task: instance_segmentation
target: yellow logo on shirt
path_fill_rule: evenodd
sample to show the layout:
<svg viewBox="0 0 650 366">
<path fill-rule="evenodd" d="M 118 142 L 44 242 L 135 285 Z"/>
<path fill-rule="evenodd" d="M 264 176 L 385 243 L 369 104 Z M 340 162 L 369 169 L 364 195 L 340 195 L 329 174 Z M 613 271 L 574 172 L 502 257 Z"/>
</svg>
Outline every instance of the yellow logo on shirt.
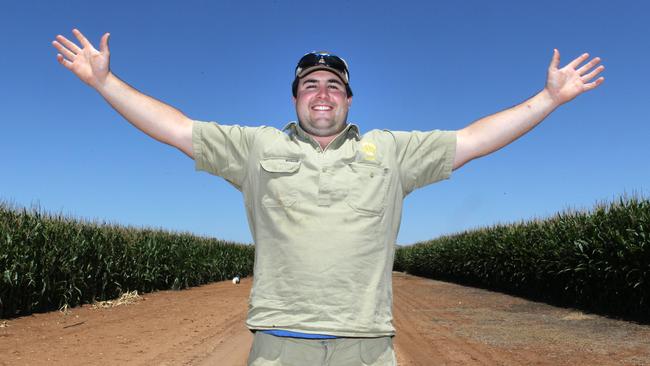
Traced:
<svg viewBox="0 0 650 366">
<path fill-rule="evenodd" d="M 369 142 L 365 141 L 367 142 L 362 142 L 361 146 L 361 150 L 364 154 L 364 158 L 365 160 L 374 161 L 376 158 L 376 147 L 373 143 Z"/>
</svg>

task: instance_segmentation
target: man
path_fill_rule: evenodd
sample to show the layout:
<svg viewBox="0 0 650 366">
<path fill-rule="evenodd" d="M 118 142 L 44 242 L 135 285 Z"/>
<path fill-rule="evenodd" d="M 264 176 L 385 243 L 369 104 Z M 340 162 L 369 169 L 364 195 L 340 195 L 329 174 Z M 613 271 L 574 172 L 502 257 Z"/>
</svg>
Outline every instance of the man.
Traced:
<svg viewBox="0 0 650 366">
<path fill-rule="evenodd" d="M 254 281 L 246 324 L 255 334 L 248 365 L 394 365 L 391 274 L 395 241 L 400 222 L 403 197 L 415 189 L 449 177 L 451 172 L 471 160 L 498 150 L 533 128 L 557 107 L 604 82 L 602 77 L 593 80 L 604 68 L 597 57 L 580 66 L 589 57 L 586 53 L 559 70 L 559 52 L 555 49 L 544 90 L 521 104 L 481 119 L 458 131 L 403 132 L 374 130 L 361 135 L 357 126 L 346 122 L 352 98 L 347 64 L 339 57 L 323 52 L 308 53 L 298 63 L 292 88 L 298 123 L 291 123 L 282 131 L 268 127 L 243 127 L 193 121 L 174 108 L 136 91 L 109 71 L 108 33 L 102 37 L 98 52 L 78 30 L 72 30 L 82 47 L 59 35 L 53 43 L 59 52 L 58 61 L 102 95 L 124 118 L 153 138 L 176 147 L 195 160 L 197 169 L 221 176 L 243 192 L 249 222 L 256 247 Z"/>
</svg>

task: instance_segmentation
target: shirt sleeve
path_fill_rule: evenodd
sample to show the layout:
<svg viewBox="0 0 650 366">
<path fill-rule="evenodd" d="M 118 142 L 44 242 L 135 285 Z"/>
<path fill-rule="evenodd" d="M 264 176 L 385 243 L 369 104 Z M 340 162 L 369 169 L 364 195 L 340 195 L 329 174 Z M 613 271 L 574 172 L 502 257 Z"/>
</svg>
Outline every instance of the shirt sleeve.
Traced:
<svg viewBox="0 0 650 366">
<path fill-rule="evenodd" d="M 254 135 L 256 128 L 233 125 L 223 125 L 212 122 L 193 121 L 192 138 L 195 166 L 196 171 L 204 171 L 224 178 L 240 191 L 246 175 L 246 164 L 250 154 L 250 150 L 253 145 Z"/>
<path fill-rule="evenodd" d="M 431 130 L 426 132 L 416 131 L 409 132 L 391 131 L 396 143 L 396 151 L 400 177 L 405 195 L 420 187 L 448 178 L 451 174 L 456 150 L 456 131 Z"/>
</svg>

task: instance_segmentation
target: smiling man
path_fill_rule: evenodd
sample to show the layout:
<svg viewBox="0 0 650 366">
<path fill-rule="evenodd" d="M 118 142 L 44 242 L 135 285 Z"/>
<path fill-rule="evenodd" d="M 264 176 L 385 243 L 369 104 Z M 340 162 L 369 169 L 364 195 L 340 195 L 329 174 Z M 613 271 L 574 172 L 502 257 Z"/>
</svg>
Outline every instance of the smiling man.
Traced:
<svg viewBox="0 0 650 366">
<path fill-rule="evenodd" d="M 349 76 L 346 63 L 342 59 L 324 52 L 319 53 L 309 53 L 300 60 L 296 69 L 296 77 L 292 85 L 292 90 L 298 119 L 302 128 L 309 134 L 315 137 L 322 145 L 326 146 L 336 134 L 343 130 L 347 121 L 348 111 L 352 101 L 352 93 L 349 83 Z"/>
<path fill-rule="evenodd" d="M 134 89 L 116 77 L 109 69 L 108 33 L 101 38 L 99 51 L 77 30 L 72 30 L 82 47 L 59 35 L 53 43 L 59 52 L 58 61 L 98 92 L 128 121 L 153 138 L 177 148 L 195 160 L 196 168 L 224 178 L 243 193 L 249 222 L 256 248 L 253 285 L 246 324 L 255 334 L 248 365 L 394 365 L 391 277 L 395 245 L 404 197 L 417 188 L 448 178 L 454 170 L 471 160 L 498 150 L 533 128 L 557 107 L 602 83 L 604 78 L 595 78 L 604 68 L 597 57 L 581 66 L 589 57 L 586 53 L 559 69 L 559 52 L 555 49 L 549 68 L 545 87 L 537 94 L 519 105 L 479 120 L 458 131 L 397 131 L 373 130 L 361 135 L 357 126 L 346 122 L 352 96 L 348 66 L 341 58 L 326 52 L 312 52 L 302 57 L 297 65 L 292 89 L 298 122 L 289 123 L 282 131 L 269 127 L 249 127 L 194 121 L 177 110 Z"/>
</svg>

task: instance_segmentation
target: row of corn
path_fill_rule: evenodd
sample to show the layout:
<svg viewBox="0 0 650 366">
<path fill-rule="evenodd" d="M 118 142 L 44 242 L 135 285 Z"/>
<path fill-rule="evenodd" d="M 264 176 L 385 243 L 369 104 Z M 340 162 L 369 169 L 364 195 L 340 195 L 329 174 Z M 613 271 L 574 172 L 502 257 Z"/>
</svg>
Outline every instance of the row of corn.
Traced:
<svg viewBox="0 0 650 366">
<path fill-rule="evenodd" d="M 86 222 L 58 215 L 45 214 L 37 209 L 16 208 L 0 201 L 0 317 L 9 317 L 110 299 L 130 291 L 147 292 L 166 289 L 180 289 L 239 276 L 246 276 L 252 273 L 254 258 L 254 246 L 226 242 L 187 234 L 141 228 L 127 227 L 104 223 Z"/>
<path fill-rule="evenodd" d="M 463 283 L 512 293 L 565 306 L 572 306 L 600 313 L 642 320 L 650 320 L 650 200 L 635 197 L 621 197 L 611 203 L 601 203 L 589 212 L 564 212 L 547 219 L 496 226 L 445 237 L 396 249 L 395 270 L 431 278 Z"/>
</svg>

